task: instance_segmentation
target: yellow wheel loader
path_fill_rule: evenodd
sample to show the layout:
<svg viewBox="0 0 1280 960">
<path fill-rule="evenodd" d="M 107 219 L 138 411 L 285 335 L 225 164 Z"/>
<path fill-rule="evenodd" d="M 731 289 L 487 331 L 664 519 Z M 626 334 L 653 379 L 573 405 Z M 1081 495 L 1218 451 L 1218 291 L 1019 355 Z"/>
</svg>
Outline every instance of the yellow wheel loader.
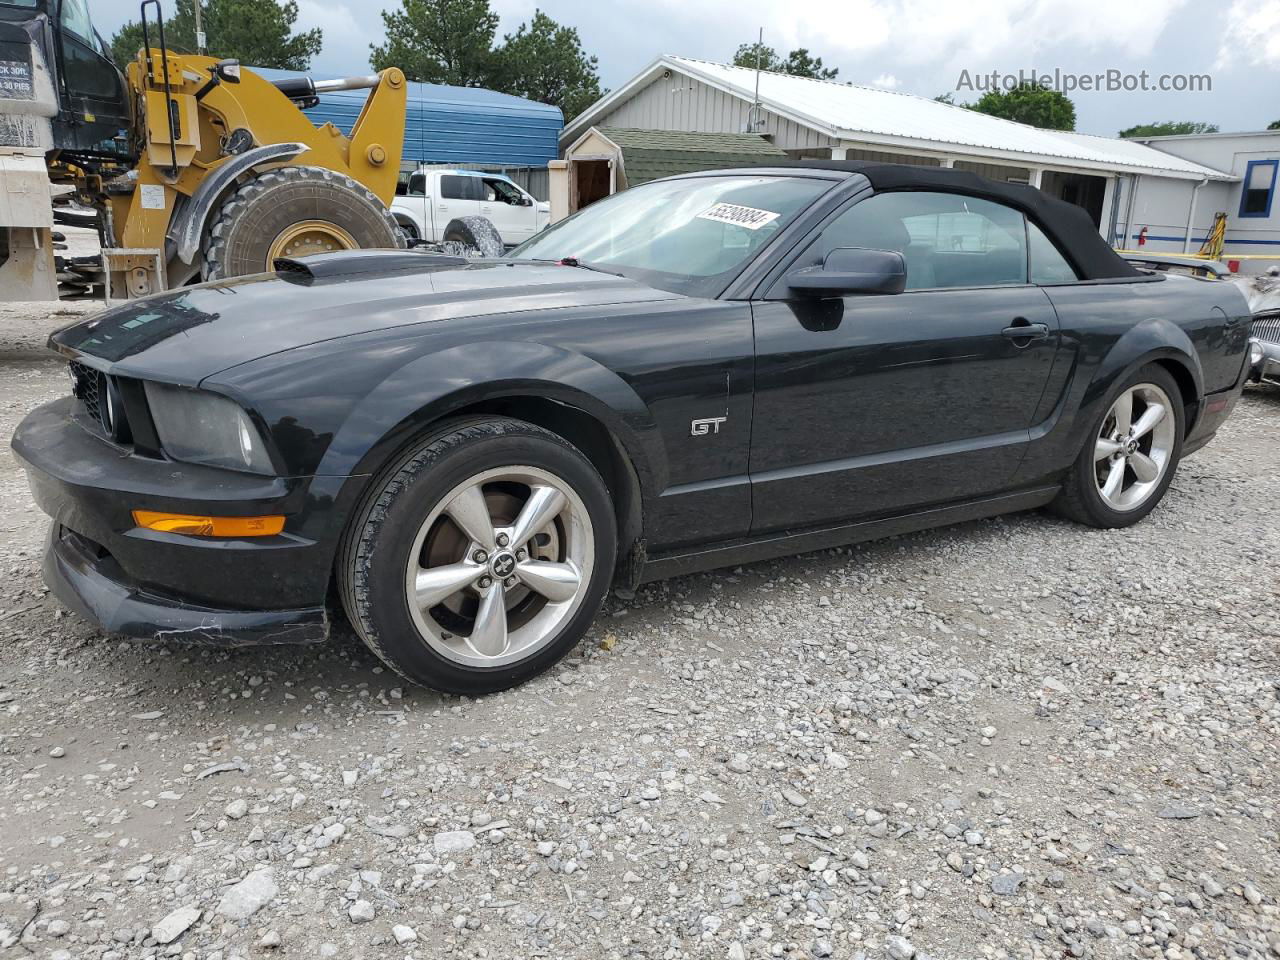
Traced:
<svg viewBox="0 0 1280 960">
<path fill-rule="evenodd" d="M 143 50 L 120 72 L 90 22 L 85 0 L 0 0 L 0 151 L 44 153 L 51 181 L 70 187 L 78 204 L 96 211 L 106 292 L 112 298 L 137 297 L 190 282 L 267 271 L 275 258 L 352 248 L 403 247 L 405 239 L 388 209 L 397 183 L 404 132 L 407 86 L 403 72 L 393 67 L 371 76 L 331 81 L 294 78 L 272 83 L 234 62 L 168 50 L 158 0 L 142 2 Z M 302 111 L 326 91 L 364 89 L 371 91 L 349 136 L 327 123 L 317 128 Z M 0 218 L 0 258 L 6 248 L 6 224 Z"/>
</svg>

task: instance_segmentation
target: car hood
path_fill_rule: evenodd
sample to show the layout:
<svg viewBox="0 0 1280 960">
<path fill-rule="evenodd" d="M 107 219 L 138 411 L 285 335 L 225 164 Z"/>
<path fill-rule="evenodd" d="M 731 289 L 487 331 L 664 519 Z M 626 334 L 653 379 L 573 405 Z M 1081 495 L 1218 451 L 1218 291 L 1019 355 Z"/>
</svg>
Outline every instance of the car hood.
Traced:
<svg viewBox="0 0 1280 960">
<path fill-rule="evenodd" d="M 206 377 L 243 362 L 325 340 L 395 327 L 531 310 L 603 305 L 679 298 L 630 279 L 570 266 L 502 260 L 466 262 L 396 251 L 361 251 L 344 260 L 340 254 L 294 262 L 296 266 L 324 260 L 329 269 L 284 271 L 198 285 L 117 306 L 56 332 L 49 340 L 52 348 L 115 374 L 156 379 L 193 386 Z"/>
</svg>

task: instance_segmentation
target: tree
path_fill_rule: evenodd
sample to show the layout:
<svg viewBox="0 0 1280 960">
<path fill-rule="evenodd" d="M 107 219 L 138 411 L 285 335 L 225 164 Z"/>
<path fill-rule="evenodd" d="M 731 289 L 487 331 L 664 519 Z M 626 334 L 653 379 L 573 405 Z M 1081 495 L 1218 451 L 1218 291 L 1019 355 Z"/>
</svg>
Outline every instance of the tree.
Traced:
<svg viewBox="0 0 1280 960">
<path fill-rule="evenodd" d="M 569 121 L 602 95 L 595 57 L 585 54 L 576 28 L 564 26 L 539 10 L 495 47 L 494 40 L 499 19 L 486 0 L 401 0 L 402 10 L 382 13 L 387 40 L 383 46 L 371 46 L 371 62 L 375 69 L 398 65 L 411 80 L 474 87 L 482 86 L 558 106 Z"/>
<path fill-rule="evenodd" d="M 946 92 L 933 98 L 935 102 L 938 102 L 950 105 L 969 106 L 965 104 L 957 104 L 953 92 Z"/>
<path fill-rule="evenodd" d="M 128 62 L 134 59 L 143 46 L 143 32 L 140 22 L 130 21 L 124 24 L 113 36 L 110 42 L 110 48 L 112 57 L 121 68 Z M 166 42 L 171 44 L 173 39 L 166 35 Z M 158 41 L 153 38 L 153 43 Z"/>
<path fill-rule="evenodd" d="M 994 90 L 986 92 L 976 103 L 968 106 L 976 111 L 1042 128 L 1070 131 L 1075 129 L 1075 111 L 1073 102 L 1059 91 L 1047 89 L 1032 83 L 1023 83 L 1007 91 Z"/>
<path fill-rule="evenodd" d="M 206 52 L 212 57 L 236 59 L 247 65 L 293 70 L 306 70 L 322 45 L 322 32 L 319 28 L 292 34 L 299 7 L 294 0 L 278 3 L 274 0 L 202 0 L 202 25 L 206 35 Z M 176 52 L 194 53 L 196 48 L 194 0 L 178 0 L 173 17 L 165 22 L 165 39 L 168 47 Z M 139 22 L 127 22 L 112 38 L 111 49 L 118 64 L 133 60 L 142 45 L 142 30 Z M 158 44 L 158 35 L 152 30 L 152 45 Z"/>
<path fill-rule="evenodd" d="M 496 61 L 495 86 L 502 91 L 560 107 L 567 123 L 602 96 L 597 67 L 597 58 L 584 52 L 576 29 L 560 25 L 545 13 L 536 9 L 532 21 L 519 26 L 515 33 L 506 35 L 502 46 L 494 52 Z"/>
<path fill-rule="evenodd" d="M 387 42 L 381 46 L 371 45 L 371 64 L 377 71 L 393 65 L 401 68 L 411 80 L 460 86 L 490 86 L 498 69 L 493 44 L 500 17 L 490 10 L 488 0 L 402 0 L 402 10 L 382 12 Z"/>
<path fill-rule="evenodd" d="M 740 45 L 734 55 L 732 63 L 737 66 L 753 69 L 759 68 L 765 71 L 819 79 L 834 80 L 838 74 L 838 68 L 825 68 L 822 59 L 813 57 L 806 48 L 799 48 L 790 52 L 785 59 L 781 58 L 773 48 L 760 42 Z"/>
<path fill-rule="evenodd" d="M 838 74 L 838 68 L 824 68 L 822 59 L 811 57 L 807 48 L 799 48 L 789 53 L 787 59 L 782 65 L 782 72 L 792 75 L 827 80 L 834 80 Z"/>
<path fill-rule="evenodd" d="M 1136 125 L 1119 132 L 1120 138 L 1129 138 L 1183 135 L 1220 132 L 1217 125 L 1203 122 L 1181 121 L 1164 121 Z"/>
<path fill-rule="evenodd" d="M 1266 129 L 1269 130 L 1280 130 L 1280 120 L 1276 120 L 1269 124 Z"/>
<path fill-rule="evenodd" d="M 739 45 L 731 63 L 736 66 L 772 72 L 782 72 L 782 62 L 773 48 L 760 42 Z"/>
</svg>

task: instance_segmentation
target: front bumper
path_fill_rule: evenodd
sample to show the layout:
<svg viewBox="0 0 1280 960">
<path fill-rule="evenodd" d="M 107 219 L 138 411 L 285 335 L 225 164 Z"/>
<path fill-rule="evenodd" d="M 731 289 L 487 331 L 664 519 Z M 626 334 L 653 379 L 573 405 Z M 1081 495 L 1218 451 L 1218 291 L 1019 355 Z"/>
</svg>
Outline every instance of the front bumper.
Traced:
<svg viewBox="0 0 1280 960">
<path fill-rule="evenodd" d="M 218 609 L 190 603 L 175 597 L 156 596 L 129 582 L 111 556 L 103 554 L 98 546 L 56 522 L 51 527 L 43 563 L 43 578 L 56 597 L 71 610 L 100 626 L 104 632 L 138 638 L 165 641 L 170 640 L 220 646 L 239 646 L 318 642 L 327 639 L 329 628 L 324 606 L 287 610 L 265 610 L 253 611 Z"/>
<path fill-rule="evenodd" d="M 343 479 L 264 477 L 140 456 L 108 442 L 73 419 L 76 401 L 68 398 L 39 407 L 18 425 L 11 448 L 26 471 L 36 504 L 54 519 L 43 570 L 47 585 L 64 604 L 112 633 L 148 639 L 174 639 L 230 646 L 321 641 L 329 635 L 325 604 L 337 535 L 332 507 Z M 137 509 L 204 515 L 241 516 L 284 514 L 286 530 L 278 536 L 239 539 L 196 537 L 137 528 L 131 515 Z"/>
</svg>

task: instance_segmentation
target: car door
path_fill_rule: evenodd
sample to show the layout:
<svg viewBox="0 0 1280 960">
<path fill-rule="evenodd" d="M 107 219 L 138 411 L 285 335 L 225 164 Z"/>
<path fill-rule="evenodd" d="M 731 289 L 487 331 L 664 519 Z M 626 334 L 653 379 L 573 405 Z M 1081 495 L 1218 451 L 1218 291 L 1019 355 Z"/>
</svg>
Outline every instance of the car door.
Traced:
<svg viewBox="0 0 1280 960">
<path fill-rule="evenodd" d="M 830 217 L 784 272 L 821 264 L 829 251 L 843 246 L 899 250 L 906 264 L 907 288 L 903 293 L 821 298 L 799 296 L 787 286 L 785 272 L 753 306 L 757 355 L 753 435 L 750 458 L 754 532 L 795 529 L 970 498 L 1008 488 L 1027 445 L 1036 408 L 1048 380 L 1058 347 L 1058 321 L 1045 292 L 1027 282 L 1026 222 L 1020 212 L 986 200 L 943 193 L 882 193 L 859 200 Z"/>
<path fill-rule="evenodd" d="M 410 175 L 403 195 L 396 197 L 393 201 L 393 210 L 402 212 L 413 221 L 418 238 L 430 240 L 432 236 L 429 203 L 426 190 L 426 174 L 418 172 Z"/>
<path fill-rule="evenodd" d="M 439 174 L 436 195 L 429 199 L 432 205 L 435 235 L 437 240 L 442 240 L 449 221 L 457 218 L 480 215 L 483 190 L 481 178 L 477 175 L 461 174 Z"/>
<path fill-rule="evenodd" d="M 518 245 L 533 236 L 536 212 L 532 199 L 511 182 L 499 177 L 487 177 L 482 180 L 484 197 L 481 202 L 480 213 L 492 222 L 506 245 Z"/>
</svg>

